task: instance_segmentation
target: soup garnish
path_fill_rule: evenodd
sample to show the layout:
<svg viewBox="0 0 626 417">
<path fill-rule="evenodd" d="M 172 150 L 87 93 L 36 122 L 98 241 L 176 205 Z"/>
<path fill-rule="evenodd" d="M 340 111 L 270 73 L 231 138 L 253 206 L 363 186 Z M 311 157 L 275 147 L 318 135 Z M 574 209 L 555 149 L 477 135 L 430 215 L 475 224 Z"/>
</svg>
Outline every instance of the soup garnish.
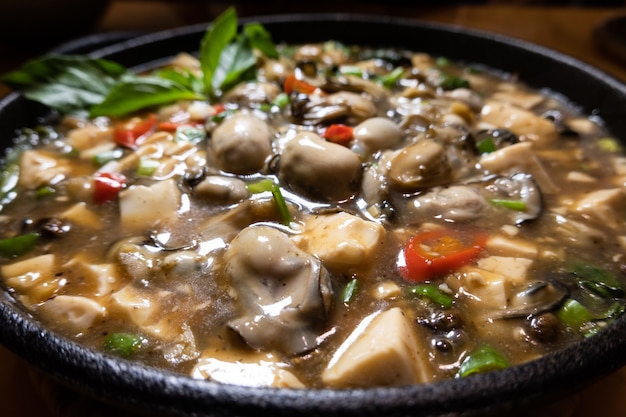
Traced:
<svg viewBox="0 0 626 417">
<path fill-rule="evenodd" d="M 502 369 L 535 359 L 599 332 L 624 312 L 625 193 L 626 159 L 619 144 L 595 117 L 586 116 L 557 96 L 527 86 L 509 74 L 401 48 L 343 44 L 335 41 L 297 45 L 274 45 L 264 27 L 253 22 L 238 30 L 235 10 L 229 9 L 206 31 L 197 57 L 182 52 L 161 68 L 137 75 L 113 62 L 86 57 L 46 57 L 2 78 L 60 113 L 57 124 L 21 130 L 5 157 L 1 181 L 0 275 L 5 287 L 40 321 L 57 332 L 96 350 L 203 379 L 242 385 L 303 388 L 368 387 L 424 383 Z"/>
</svg>

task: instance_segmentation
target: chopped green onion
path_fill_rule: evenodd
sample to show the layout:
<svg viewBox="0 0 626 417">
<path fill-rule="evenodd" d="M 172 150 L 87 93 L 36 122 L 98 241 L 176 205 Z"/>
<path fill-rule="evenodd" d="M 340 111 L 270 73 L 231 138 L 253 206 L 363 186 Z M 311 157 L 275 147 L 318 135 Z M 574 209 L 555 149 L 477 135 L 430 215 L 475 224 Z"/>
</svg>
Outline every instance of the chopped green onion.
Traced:
<svg viewBox="0 0 626 417">
<path fill-rule="evenodd" d="M 487 153 L 491 153 L 497 150 L 496 146 L 492 137 L 487 137 L 479 141 L 476 145 L 476 147 L 481 154 Z"/>
<path fill-rule="evenodd" d="M 620 151 L 621 147 L 619 142 L 614 138 L 606 137 L 608 138 L 602 138 L 598 140 L 598 145 L 600 149 L 605 151 L 615 153 Z"/>
<path fill-rule="evenodd" d="M 452 90 L 460 88 L 469 88 L 470 86 L 469 82 L 462 78 L 449 74 L 445 73 L 441 73 L 439 81 L 439 85 L 442 89 L 447 90 Z"/>
<path fill-rule="evenodd" d="M 355 295 L 357 290 L 358 290 L 359 285 L 359 281 L 357 279 L 353 279 L 348 282 L 348 283 L 344 289 L 343 293 L 343 297 L 342 297 L 344 304 L 349 304 Z"/>
<path fill-rule="evenodd" d="M 203 129 L 190 126 L 181 126 L 176 129 L 174 136 L 174 141 L 179 141 L 188 142 L 196 145 L 202 142 L 206 137 L 206 131 Z"/>
<path fill-rule="evenodd" d="M 276 205 L 280 215 L 283 225 L 289 225 L 292 221 L 292 217 L 280 188 L 278 184 L 274 184 L 271 191 Z"/>
<path fill-rule="evenodd" d="M 403 67 L 396 67 L 393 71 L 383 76 L 377 78 L 378 82 L 386 87 L 393 87 L 403 76 L 405 71 Z"/>
<path fill-rule="evenodd" d="M 525 202 L 521 200 L 496 199 L 492 199 L 488 200 L 494 205 L 504 207 L 508 209 L 522 212 L 526 210 L 527 206 Z"/>
<path fill-rule="evenodd" d="M 110 333 L 105 339 L 103 343 L 103 348 L 106 352 L 127 358 L 132 356 L 136 352 L 143 342 L 142 338 L 135 335 L 124 333 Z"/>
<path fill-rule="evenodd" d="M 449 295 L 444 292 L 437 286 L 433 284 L 420 284 L 409 287 L 408 290 L 411 294 L 418 296 L 422 296 L 427 298 L 434 302 L 439 304 L 445 308 L 450 308 L 453 304 L 453 298 Z"/>
<path fill-rule="evenodd" d="M 568 326 L 576 330 L 580 330 L 586 323 L 594 319 L 594 317 L 590 311 L 582 304 L 576 300 L 572 299 L 568 299 L 557 312 L 558 318 Z"/>
<path fill-rule="evenodd" d="M 278 211 L 281 218 L 281 222 L 285 225 L 289 225 L 293 220 L 279 185 L 275 183 L 270 179 L 266 179 L 253 183 L 247 185 L 247 189 L 254 194 L 270 191 L 271 192 Z"/>
<path fill-rule="evenodd" d="M 120 148 L 116 148 L 108 151 L 102 152 L 93 156 L 93 161 L 97 166 L 102 166 L 111 161 L 119 159 L 123 156 L 124 151 Z"/>
<path fill-rule="evenodd" d="M 20 235 L 0 240 L 0 256 L 5 257 L 11 257 L 11 258 L 20 256 L 30 251 L 36 246 L 39 236 L 35 233 L 30 233 L 26 234 Z"/>
<path fill-rule="evenodd" d="M 247 190 L 254 194 L 271 191 L 274 183 L 271 179 L 264 179 L 257 182 L 247 184 Z"/>
<path fill-rule="evenodd" d="M 448 58 L 444 57 L 438 57 L 436 60 L 436 65 L 442 67 L 446 67 L 451 65 L 451 61 Z"/>
<path fill-rule="evenodd" d="M 261 104 L 259 108 L 266 113 L 270 113 L 275 111 L 279 111 L 285 108 L 289 103 L 289 96 L 285 93 L 279 93 L 271 103 L 265 103 Z"/>
<path fill-rule="evenodd" d="M 139 164 L 136 171 L 137 175 L 142 176 L 152 176 L 156 171 L 160 165 L 160 163 L 158 160 L 148 159 L 140 159 Z"/>
<path fill-rule="evenodd" d="M 41 198 L 45 198 L 53 195 L 57 192 L 56 191 L 53 187 L 47 186 L 43 186 L 38 188 L 35 192 L 35 194 L 36 198 L 40 199 Z"/>
<path fill-rule="evenodd" d="M 339 73 L 340 73 L 344 75 L 351 75 L 361 77 L 363 76 L 363 69 L 357 66 L 347 65 L 343 65 L 339 67 Z"/>
<path fill-rule="evenodd" d="M 277 107 L 280 109 L 284 109 L 289 103 L 289 98 L 288 94 L 284 93 L 281 93 L 276 96 L 276 98 L 272 101 L 272 105 Z"/>
<path fill-rule="evenodd" d="M 503 355 L 492 347 L 488 345 L 481 345 L 469 353 L 462 362 L 456 377 L 465 377 L 476 374 L 481 373 L 509 368 L 509 363 Z"/>
</svg>

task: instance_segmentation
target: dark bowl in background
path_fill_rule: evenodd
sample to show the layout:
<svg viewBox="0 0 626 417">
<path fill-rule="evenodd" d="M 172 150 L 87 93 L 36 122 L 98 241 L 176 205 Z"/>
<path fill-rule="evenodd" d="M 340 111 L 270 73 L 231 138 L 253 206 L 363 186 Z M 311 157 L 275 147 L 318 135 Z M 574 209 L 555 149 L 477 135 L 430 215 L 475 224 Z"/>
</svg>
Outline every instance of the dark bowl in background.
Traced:
<svg viewBox="0 0 626 417">
<path fill-rule="evenodd" d="M 60 383 L 86 396 L 146 415 L 233 417 L 254 416 L 264 413 L 275 416 L 387 416 L 462 416 L 514 414 L 516 410 L 559 398 L 626 364 L 626 317 L 620 318 L 599 334 L 537 360 L 501 371 L 429 384 L 400 387 L 338 390 L 253 388 L 218 384 L 174 374 L 92 351 L 49 331 L 23 309 L 8 291 L 0 289 L 0 343 Z M 565 96 L 582 111 L 600 117 L 615 137 L 626 140 L 626 86 L 607 75 L 577 60 L 538 46 L 502 36 L 450 26 L 394 18 L 336 14 L 269 16 L 241 20 L 262 22 L 277 42 L 286 41 L 296 43 L 334 39 L 347 43 L 402 47 L 469 63 L 478 63 L 519 75 L 520 80 L 536 88 L 545 88 Z M 93 56 L 105 57 L 133 68 L 147 68 L 181 51 L 196 52 L 207 25 L 202 24 L 138 37 L 94 51 Z M 0 101 L 0 138 L 2 147 L 8 147 L 15 129 L 36 124 L 49 114 L 46 108 L 26 100 L 18 94 L 13 93 Z"/>
</svg>

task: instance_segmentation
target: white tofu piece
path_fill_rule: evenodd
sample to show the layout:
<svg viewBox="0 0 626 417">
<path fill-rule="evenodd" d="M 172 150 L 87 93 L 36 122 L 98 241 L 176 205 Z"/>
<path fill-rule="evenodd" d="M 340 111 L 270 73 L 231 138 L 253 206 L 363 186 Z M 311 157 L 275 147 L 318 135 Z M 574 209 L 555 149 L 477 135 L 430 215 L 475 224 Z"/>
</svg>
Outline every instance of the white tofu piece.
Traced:
<svg viewBox="0 0 626 417">
<path fill-rule="evenodd" d="M 149 298 L 145 296 L 137 289 L 128 284 L 127 286 L 112 294 L 112 303 L 111 307 L 125 312 L 130 319 L 138 326 L 145 326 L 153 322 L 156 318 L 159 311 L 159 306 Z"/>
<path fill-rule="evenodd" d="M 518 256 L 531 258 L 536 256 L 538 252 L 537 246 L 529 241 L 518 238 L 516 239 L 508 238 L 498 235 L 494 235 L 487 240 L 486 247 L 491 253 L 495 253 L 502 256 Z"/>
<path fill-rule="evenodd" d="M 426 350 L 421 346 L 417 336 L 417 329 L 400 308 L 393 308 L 386 311 L 374 313 L 364 319 L 336 351 L 322 375 L 323 382 L 333 387 L 360 387 L 406 385 L 430 381 L 429 360 Z"/>
<path fill-rule="evenodd" d="M 618 226 L 622 215 L 617 213 L 623 207 L 626 200 L 626 194 L 623 188 L 614 188 L 610 189 L 606 189 L 593 191 L 587 194 L 573 205 L 573 210 L 578 213 L 583 214 L 588 217 L 600 222 L 614 227 Z"/>
<path fill-rule="evenodd" d="M 96 301 L 82 296 L 60 295 L 45 302 L 40 308 L 51 319 L 67 328 L 70 328 L 77 332 L 82 332 L 90 328 L 96 320 L 104 317 L 106 313 L 106 309 Z"/>
<path fill-rule="evenodd" d="M 41 302 L 51 297 L 57 292 L 61 285 L 60 279 L 55 276 L 55 271 L 56 257 L 52 254 L 46 254 L 5 265 L 0 270 L 7 286 L 14 288 L 23 295 L 20 300 L 27 306 Z"/>
<path fill-rule="evenodd" d="M 144 230 L 152 228 L 157 225 L 170 225 L 176 221 L 177 217 L 177 212 L 181 205 L 181 193 L 173 179 L 163 180 L 150 186 L 134 185 L 120 192 L 119 198 L 120 204 L 120 215 L 122 226 L 127 229 L 132 230 Z"/>
<path fill-rule="evenodd" d="M 253 387 L 298 388 L 304 388 L 304 384 L 292 373 L 286 369 L 288 365 L 280 362 L 276 357 L 269 353 L 254 352 L 248 353 L 240 352 L 236 355 L 210 351 L 206 353 L 198 360 L 191 373 L 192 377 L 198 379 L 207 379 L 222 383 Z"/>
<path fill-rule="evenodd" d="M 489 99 L 483 107 L 481 114 L 481 122 L 508 129 L 523 140 L 526 139 L 543 146 L 550 144 L 559 137 L 555 125 L 550 121 L 537 115 L 531 111 L 509 104 Z"/>
<path fill-rule="evenodd" d="M 547 173 L 541 161 L 535 153 L 533 149 L 533 143 L 529 142 L 521 142 L 484 155 L 480 158 L 480 165 L 485 169 L 498 174 L 508 174 L 518 172 L 525 172 L 531 174 L 544 193 L 556 193 L 559 189 Z"/>
<path fill-rule="evenodd" d="M 24 150 L 21 155 L 19 166 L 20 171 L 19 180 L 19 185 L 28 189 L 35 189 L 41 186 L 56 183 L 60 181 L 66 177 L 70 171 L 68 161 L 64 160 L 60 160 L 51 156 L 46 155 L 43 151 L 35 150 Z"/>
<path fill-rule="evenodd" d="M 85 202 L 80 202 L 73 205 L 58 216 L 62 219 L 67 220 L 83 227 L 95 230 L 100 230 L 102 227 L 102 223 L 100 217 L 94 212 L 90 210 Z"/>
<path fill-rule="evenodd" d="M 475 267 L 467 267 L 462 270 L 460 274 L 456 274 L 456 279 L 450 279 L 446 282 L 459 293 L 468 298 L 475 304 L 479 305 L 481 309 L 487 308 L 502 309 L 507 308 L 509 296 L 512 288 L 512 282 L 506 276 Z"/>
<path fill-rule="evenodd" d="M 505 276 L 515 284 L 522 283 L 526 280 L 527 272 L 533 261 L 531 259 L 520 257 L 494 256 L 491 256 L 479 259 L 477 262 L 478 267 L 487 271 Z"/>
<path fill-rule="evenodd" d="M 317 256 L 329 270 L 336 272 L 345 272 L 366 267 L 371 259 L 378 246 L 382 243 L 385 233 L 384 229 L 380 224 L 362 219 L 344 212 L 316 216 L 306 223 L 303 233 L 294 236 L 293 239 L 297 246 L 308 253 Z"/>
<path fill-rule="evenodd" d="M 63 270 L 72 270 L 72 273 L 81 275 L 85 279 L 86 283 L 94 289 L 92 296 L 99 297 L 108 295 L 117 289 L 120 279 L 118 270 L 114 264 L 94 264 L 87 261 L 83 255 L 78 255 L 63 265 Z"/>
</svg>

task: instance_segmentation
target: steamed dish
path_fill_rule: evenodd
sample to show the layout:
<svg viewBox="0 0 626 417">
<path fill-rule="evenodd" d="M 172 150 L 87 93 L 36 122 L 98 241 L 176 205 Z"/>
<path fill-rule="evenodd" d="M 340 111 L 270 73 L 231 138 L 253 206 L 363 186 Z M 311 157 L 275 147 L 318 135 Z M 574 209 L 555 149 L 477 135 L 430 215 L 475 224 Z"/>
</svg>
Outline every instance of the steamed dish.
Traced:
<svg viewBox="0 0 626 417">
<path fill-rule="evenodd" d="M 299 388 L 384 386 L 422 383 L 492 371 L 529 361 L 601 331 L 624 312 L 623 271 L 626 161 L 619 142 L 604 130 L 600 119 L 581 114 L 558 95 L 531 89 L 508 74 L 415 51 L 328 43 L 278 46 L 278 57 L 254 50 L 254 66 L 234 82 L 213 88 L 205 99 L 195 96 L 122 114 L 66 115 L 53 126 L 22 130 L 5 159 L 0 233 L 1 277 L 5 286 L 33 315 L 54 330 L 94 349 L 199 378 L 232 384 Z M 181 53 L 162 70 L 181 83 L 205 77 L 201 58 Z"/>
</svg>

